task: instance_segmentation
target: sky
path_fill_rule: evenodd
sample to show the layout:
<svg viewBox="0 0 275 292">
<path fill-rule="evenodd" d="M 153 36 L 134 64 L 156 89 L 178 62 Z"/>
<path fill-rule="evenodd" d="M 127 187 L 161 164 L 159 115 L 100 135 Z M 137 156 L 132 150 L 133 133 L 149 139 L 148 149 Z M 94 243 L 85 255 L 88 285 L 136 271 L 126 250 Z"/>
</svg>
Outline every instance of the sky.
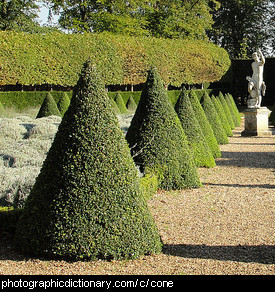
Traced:
<svg viewBox="0 0 275 292">
<path fill-rule="evenodd" d="M 48 17 L 49 9 L 44 6 L 42 5 L 44 4 L 39 3 L 38 4 L 40 7 L 40 12 L 38 14 L 39 18 L 38 20 L 41 25 L 46 24 L 48 20 Z M 53 21 L 54 23 L 57 22 L 58 18 L 59 17 L 54 15 L 53 18 L 54 20 Z"/>
</svg>

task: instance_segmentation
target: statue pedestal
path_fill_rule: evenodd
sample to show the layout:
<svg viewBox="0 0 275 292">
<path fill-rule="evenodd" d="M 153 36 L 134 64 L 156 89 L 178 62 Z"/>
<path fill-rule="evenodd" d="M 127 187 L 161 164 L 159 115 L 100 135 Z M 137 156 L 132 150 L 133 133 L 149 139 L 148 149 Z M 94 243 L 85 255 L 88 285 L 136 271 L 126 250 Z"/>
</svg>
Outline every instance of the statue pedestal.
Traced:
<svg viewBox="0 0 275 292">
<path fill-rule="evenodd" d="M 268 128 L 268 116 L 270 112 L 266 107 L 263 107 L 259 108 L 248 108 L 244 111 L 245 117 L 245 130 L 240 134 L 243 136 L 247 136 L 245 137 L 252 136 L 268 136 L 272 135 L 272 130 L 271 132 Z"/>
</svg>

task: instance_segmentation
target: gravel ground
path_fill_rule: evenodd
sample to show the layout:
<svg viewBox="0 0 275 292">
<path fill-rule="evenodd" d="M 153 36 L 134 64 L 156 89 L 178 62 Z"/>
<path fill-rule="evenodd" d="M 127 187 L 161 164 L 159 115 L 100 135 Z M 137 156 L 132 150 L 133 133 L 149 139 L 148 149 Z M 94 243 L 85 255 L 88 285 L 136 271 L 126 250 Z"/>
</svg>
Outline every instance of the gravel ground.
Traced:
<svg viewBox="0 0 275 292">
<path fill-rule="evenodd" d="M 261 138 L 257 137 L 241 137 L 241 127 L 234 130 L 234 136 L 229 138 L 230 144 L 221 146 L 222 158 L 216 160 L 217 166 L 211 169 L 199 168 L 200 177 L 204 187 L 198 189 L 169 192 L 159 192 L 149 201 L 149 205 L 156 222 L 164 244 L 163 253 L 129 261 L 101 261 L 72 262 L 25 258 L 13 250 L 8 238 L 1 236 L 0 241 L 0 274 L 6 275 L 19 274 L 82 275 L 86 274 L 145 275 L 195 275 L 200 274 L 207 275 L 222 274 L 245 275 L 275 275 L 275 265 L 274 207 L 275 199 L 275 136 Z"/>
</svg>

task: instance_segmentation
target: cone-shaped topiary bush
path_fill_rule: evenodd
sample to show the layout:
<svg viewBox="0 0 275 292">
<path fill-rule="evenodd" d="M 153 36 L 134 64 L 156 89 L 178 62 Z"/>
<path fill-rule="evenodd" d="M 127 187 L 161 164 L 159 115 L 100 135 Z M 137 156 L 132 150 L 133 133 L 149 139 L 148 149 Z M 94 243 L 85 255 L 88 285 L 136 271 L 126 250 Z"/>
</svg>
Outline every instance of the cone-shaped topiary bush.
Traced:
<svg viewBox="0 0 275 292">
<path fill-rule="evenodd" d="M 126 104 L 126 108 L 130 111 L 135 111 L 137 107 L 137 105 L 135 101 L 132 96 L 131 94 Z"/>
<path fill-rule="evenodd" d="M 164 88 L 161 78 L 155 66 L 152 66 L 148 74 L 147 80 L 144 86 L 137 109 L 127 133 L 126 138 L 131 148 L 132 154 L 136 163 L 140 168 L 142 172 L 146 172 L 146 169 L 153 169 L 161 173 L 160 188 L 165 189 L 177 189 L 197 187 L 201 186 L 193 157 L 192 157 L 190 149 L 179 119 L 168 97 L 167 92 Z"/>
<path fill-rule="evenodd" d="M 62 96 L 58 102 L 57 105 L 58 108 L 62 117 L 63 117 L 68 108 L 70 104 L 70 100 L 66 92 L 63 92 Z"/>
<path fill-rule="evenodd" d="M 206 141 L 203 133 L 201 129 L 200 125 L 195 116 L 195 114 L 187 92 L 186 90 L 181 91 L 181 92 L 177 102 L 175 106 L 175 109 L 181 122 L 185 134 L 186 134 L 188 142 L 190 148 L 193 153 L 195 161 L 197 167 L 213 167 L 216 165 L 211 151 Z"/>
<path fill-rule="evenodd" d="M 220 99 L 214 96 L 211 96 L 211 99 L 219 116 L 221 120 L 222 125 L 226 134 L 228 137 L 232 137 L 233 135 L 231 128 L 226 117 L 224 109 L 220 101 Z"/>
<path fill-rule="evenodd" d="M 204 110 L 201 105 L 196 94 L 192 89 L 189 94 L 189 98 L 191 102 L 195 115 L 199 123 L 206 140 L 214 158 L 219 158 L 221 157 L 221 153 L 218 142 L 217 141 L 212 128 L 205 114 Z"/>
<path fill-rule="evenodd" d="M 36 118 L 40 118 L 50 116 L 52 115 L 61 116 L 60 112 L 55 101 L 50 93 L 47 93 L 46 97 L 43 102 L 37 115 Z"/>
<path fill-rule="evenodd" d="M 232 117 L 234 124 L 235 127 L 239 127 L 241 124 L 241 117 L 238 109 L 232 95 L 230 94 L 226 94 L 225 97 L 225 99 L 231 112 Z"/>
<path fill-rule="evenodd" d="M 205 112 L 207 118 L 210 124 L 211 125 L 218 144 L 228 144 L 229 142 L 228 138 L 224 130 L 219 116 L 211 99 L 206 91 L 205 91 L 201 100 L 202 106 Z"/>
<path fill-rule="evenodd" d="M 120 114 L 120 109 L 119 109 L 117 104 L 114 100 L 113 98 L 109 97 L 110 101 L 111 107 L 115 114 Z"/>
<path fill-rule="evenodd" d="M 225 115 L 229 124 L 231 128 L 231 130 L 235 129 L 235 127 L 232 117 L 231 112 L 228 106 L 224 96 L 220 91 L 218 97 L 221 103 L 225 113 Z"/>
<path fill-rule="evenodd" d="M 118 91 L 115 96 L 114 100 L 116 103 L 119 109 L 121 114 L 125 113 L 129 112 L 128 111 L 125 104 L 123 99 L 120 93 Z"/>
<path fill-rule="evenodd" d="M 138 173 L 131 155 L 130 150 L 119 126 L 103 84 L 94 67 L 87 61 L 84 65 L 74 92 L 71 103 L 62 120 L 57 133 L 34 186 L 28 198 L 16 231 L 16 247 L 22 251 L 32 254 L 65 257 L 76 259 L 101 257 L 106 258 L 135 258 L 141 255 L 158 252 L 162 249 L 159 235 L 140 188 Z"/>
</svg>

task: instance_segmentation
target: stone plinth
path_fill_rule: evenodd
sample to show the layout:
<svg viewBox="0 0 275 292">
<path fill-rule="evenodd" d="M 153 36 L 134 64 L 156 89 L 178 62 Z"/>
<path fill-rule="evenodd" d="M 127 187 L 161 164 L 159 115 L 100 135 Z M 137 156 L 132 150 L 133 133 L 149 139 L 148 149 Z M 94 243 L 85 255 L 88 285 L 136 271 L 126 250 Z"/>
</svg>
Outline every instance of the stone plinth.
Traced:
<svg viewBox="0 0 275 292">
<path fill-rule="evenodd" d="M 259 108 L 249 108 L 244 111 L 245 117 L 245 130 L 240 134 L 243 136 L 267 136 L 272 135 L 272 133 L 268 128 L 268 116 L 270 112 L 266 107 L 263 107 Z"/>
</svg>

